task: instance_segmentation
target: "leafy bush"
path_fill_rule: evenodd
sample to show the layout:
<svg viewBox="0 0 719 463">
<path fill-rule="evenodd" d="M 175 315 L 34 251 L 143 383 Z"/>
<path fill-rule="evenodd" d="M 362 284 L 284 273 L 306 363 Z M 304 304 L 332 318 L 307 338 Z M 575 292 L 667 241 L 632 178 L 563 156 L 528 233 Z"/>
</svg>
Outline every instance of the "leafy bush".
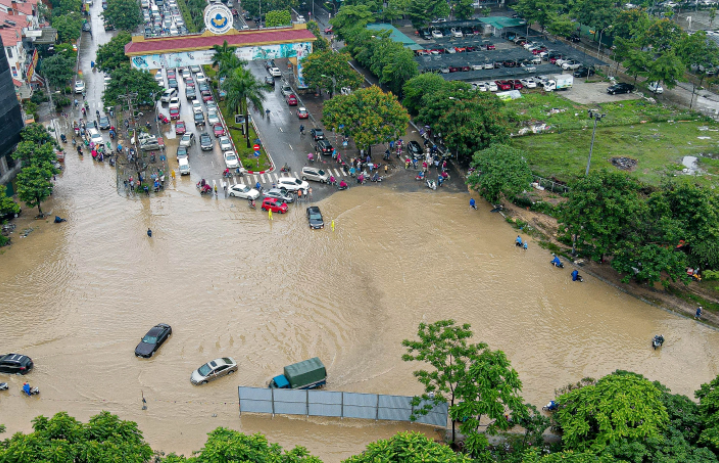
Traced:
<svg viewBox="0 0 719 463">
<path fill-rule="evenodd" d="M 714 281 L 719 280 L 719 271 L 707 270 L 706 270 L 701 273 L 703 279 L 709 281 Z"/>
</svg>

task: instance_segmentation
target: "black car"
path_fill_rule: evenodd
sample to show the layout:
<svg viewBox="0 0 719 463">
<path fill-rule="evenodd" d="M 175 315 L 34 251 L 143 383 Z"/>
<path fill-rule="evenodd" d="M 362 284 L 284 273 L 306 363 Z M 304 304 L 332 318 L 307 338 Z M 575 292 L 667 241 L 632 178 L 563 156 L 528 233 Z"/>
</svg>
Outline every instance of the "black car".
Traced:
<svg viewBox="0 0 719 463">
<path fill-rule="evenodd" d="M 213 142 L 211 138 L 208 133 L 205 132 L 200 135 L 200 146 L 202 150 L 212 150 L 213 146 Z"/>
<path fill-rule="evenodd" d="M 186 87 L 185 93 L 188 100 L 195 99 L 197 98 L 196 92 L 194 88 L 190 87 Z"/>
<path fill-rule="evenodd" d="M 106 130 L 110 129 L 111 125 L 109 118 L 106 116 L 101 116 L 99 119 L 99 128 L 103 130 Z"/>
<path fill-rule="evenodd" d="M 619 94 L 630 93 L 634 90 L 634 86 L 630 84 L 624 83 L 618 83 L 607 88 L 607 93 L 612 94 L 610 95 Z"/>
<path fill-rule="evenodd" d="M 324 228 L 324 224 L 322 215 L 319 208 L 315 206 L 312 206 L 307 208 L 306 212 L 310 228 L 313 229 L 320 229 Z"/>
<path fill-rule="evenodd" d="M 196 126 L 205 125 L 205 121 L 203 113 L 198 111 L 194 113 L 194 122 Z"/>
<path fill-rule="evenodd" d="M 572 34 L 571 36 L 567 37 L 567 40 L 571 41 L 573 43 L 577 43 L 581 42 L 580 36 L 576 34 Z"/>
<path fill-rule="evenodd" d="M 317 128 L 314 128 L 310 130 L 310 133 L 315 141 L 326 139 L 322 130 Z"/>
<path fill-rule="evenodd" d="M 135 349 L 135 356 L 146 358 L 152 357 L 157 350 L 167 339 L 172 333 L 172 328 L 166 324 L 158 324 L 149 330 Z"/>
<path fill-rule="evenodd" d="M 176 79 L 175 78 L 172 78 L 168 79 L 168 84 L 169 88 L 178 89 L 178 83 Z"/>
<path fill-rule="evenodd" d="M 321 139 L 317 141 L 316 147 L 316 151 L 320 152 L 323 155 L 327 156 L 332 155 L 333 149 L 333 147 L 328 140 L 324 139 Z"/>
<path fill-rule="evenodd" d="M 592 75 L 594 75 L 594 71 L 590 69 L 582 67 L 578 69 L 573 73 L 574 78 L 575 77 L 588 77 Z"/>
<path fill-rule="evenodd" d="M 275 85 L 275 81 L 274 77 L 270 76 L 266 76 L 264 79 L 264 83 L 269 86 L 274 87 Z"/>
<path fill-rule="evenodd" d="M 421 145 L 417 142 L 413 140 L 408 143 L 406 148 L 408 153 L 409 153 L 414 157 L 416 158 L 422 156 L 423 152 Z"/>
<path fill-rule="evenodd" d="M 0 356 L 0 373 L 23 375 L 28 373 L 32 370 L 34 365 L 32 359 L 24 355 L 12 353 Z"/>
</svg>

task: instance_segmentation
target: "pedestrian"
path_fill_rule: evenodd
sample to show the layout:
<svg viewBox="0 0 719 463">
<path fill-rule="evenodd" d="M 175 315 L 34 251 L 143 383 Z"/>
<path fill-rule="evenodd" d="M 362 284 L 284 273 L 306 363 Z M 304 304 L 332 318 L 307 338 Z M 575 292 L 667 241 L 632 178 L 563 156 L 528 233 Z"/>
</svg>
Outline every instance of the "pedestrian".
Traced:
<svg viewBox="0 0 719 463">
<path fill-rule="evenodd" d="M 525 251 L 528 250 L 528 243 L 525 239 L 523 246 L 523 247 Z"/>
<path fill-rule="evenodd" d="M 702 308 L 703 307 L 699 306 L 696 311 L 695 315 L 695 319 L 699 320 L 702 314 Z"/>
<path fill-rule="evenodd" d="M 301 190 L 297 190 L 298 200 L 301 200 L 302 196 L 302 190 L 300 189 Z"/>
<path fill-rule="evenodd" d="M 389 144 L 389 149 L 390 151 L 394 149 L 394 141 L 390 141 Z"/>
<path fill-rule="evenodd" d="M 371 163 L 369 163 L 369 172 L 372 173 L 373 169 L 373 164 Z"/>
<path fill-rule="evenodd" d="M 225 195 L 227 195 L 227 189 L 228 183 L 223 181 L 222 180 L 223 186 L 223 190 L 224 188 Z"/>
<path fill-rule="evenodd" d="M 447 162 L 445 159 L 442 164 L 442 170 L 445 171 L 447 170 Z"/>
<path fill-rule="evenodd" d="M 423 161 L 422 166 L 422 171 L 426 173 L 427 171 L 427 162 L 425 161 Z"/>
<path fill-rule="evenodd" d="M 171 171 L 171 178 L 174 179 L 175 179 L 176 174 L 175 173 L 174 169 L 172 170 Z"/>
<path fill-rule="evenodd" d="M 342 164 L 341 155 L 342 154 L 338 154 L 337 157 L 337 162 L 338 164 Z"/>
<path fill-rule="evenodd" d="M 312 189 L 311 186 L 308 190 L 310 197 L 312 194 Z"/>
<path fill-rule="evenodd" d="M 416 171 L 417 169 L 417 165 L 418 161 L 417 159 L 413 159 L 412 161 L 413 165 L 413 167 Z"/>
<path fill-rule="evenodd" d="M 410 168 L 409 167 L 411 162 L 409 158 L 405 159 L 405 168 L 406 170 Z"/>
<path fill-rule="evenodd" d="M 423 142 L 424 146 L 427 147 L 429 143 L 429 141 L 426 137 Z"/>
<path fill-rule="evenodd" d="M 475 198 L 471 198 L 469 202 L 469 204 L 472 209 L 477 210 Z"/>
<path fill-rule="evenodd" d="M 385 175 L 389 174 L 388 173 L 388 165 L 386 164 L 385 163 L 384 170 Z"/>
<path fill-rule="evenodd" d="M 150 237 L 152 237 L 152 231 L 149 227 L 147 231 L 147 236 Z"/>
</svg>

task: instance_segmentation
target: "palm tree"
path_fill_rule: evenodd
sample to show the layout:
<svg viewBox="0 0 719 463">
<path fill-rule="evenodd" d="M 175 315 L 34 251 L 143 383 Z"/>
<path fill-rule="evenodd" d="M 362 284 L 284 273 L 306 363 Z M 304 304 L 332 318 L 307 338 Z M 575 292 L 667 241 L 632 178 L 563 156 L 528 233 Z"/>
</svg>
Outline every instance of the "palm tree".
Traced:
<svg viewBox="0 0 719 463">
<path fill-rule="evenodd" d="M 212 66 L 218 69 L 217 75 L 221 77 L 231 74 L 234 69 L 246 65 L 248 62 L 239 59 L 235 53 L 236 47 L 229 46 L 227 41 L 224 41 L 223 45 L 216 45 L 211 48 L 215 52 L 213 56 Z"/>
<path fill-rule="evenodd" d="M 245 119 L 245 134 L 247 141 L 247 147 L 250 147 L 248 112 L 249 103 L 252 103 L 261 113 L 264 109 L 262 104 L 265 99 L 265 93 L 267 90 L 264 85 L 257 81 L 250 71 L 242 67 L 237 67 L 222 85 L 222 89 L 227 92 L 226 99 L 226 103 L 229 109 L 235 114 L 239 111 L 243 111 Z"/>
</svg>

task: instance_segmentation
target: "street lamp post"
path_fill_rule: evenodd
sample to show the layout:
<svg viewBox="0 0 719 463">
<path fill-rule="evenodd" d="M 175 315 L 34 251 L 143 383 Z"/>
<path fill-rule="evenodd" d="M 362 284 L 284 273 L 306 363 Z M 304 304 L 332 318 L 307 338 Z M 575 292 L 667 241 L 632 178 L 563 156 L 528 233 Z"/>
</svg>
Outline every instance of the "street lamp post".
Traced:
<svg viewBox="0 0 719 463">
<path fill-rule="evenodd" d="M 135 153 L 132 159 L 136 173 L 139 180 L 141 173 L 142 166 L 140 163 L 140 152 L 138 146 L 138 135 L 139 133 L 137 124 L 137 120 L 134 115 L 133 104 L 138 97 L 138 93 L 133 92 L 123 95 L 118 95 L 118 99 L 126 103 L 130 112 L 131 124 L 134 130 L 134 134 L 132 144 L 133 144 Z"/>
<path fill-rule="evenodd" d="M 594 123 L 589 153 L 587 165 L 585 172 L 585 176 L 588 176 L 590 168 L 591 163 L 591 159 L 595 137 L 596 130 L 598 121 L 600 121 L 607 114 L 602 114 L 589 110 L 588 113 L 590 119 L 594 119 Z"/>
</svg>

